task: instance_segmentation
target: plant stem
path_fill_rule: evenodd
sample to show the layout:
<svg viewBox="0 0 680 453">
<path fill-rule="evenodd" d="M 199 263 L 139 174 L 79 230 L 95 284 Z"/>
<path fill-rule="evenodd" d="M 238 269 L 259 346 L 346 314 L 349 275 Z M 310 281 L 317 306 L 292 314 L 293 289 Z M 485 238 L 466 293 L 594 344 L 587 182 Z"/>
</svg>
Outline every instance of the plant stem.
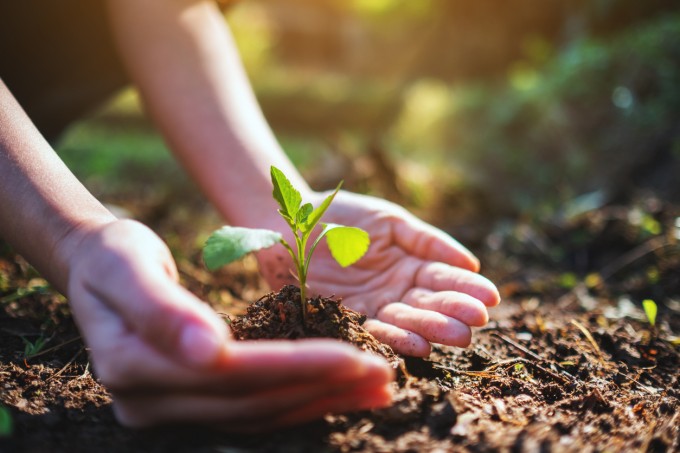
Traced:
<svg viewBox="0 0 680 453">
<path fill-rule="evenodd" d="M 306 274 L 305 257 L 306 239 L 303 235 L 302 239 L 296 235 L 296 241 L 298 248 L 298 258 L 296 261 L 298 274 L 298 278 L 300 286 L 300 294 L 301 308 L 303 316 L 303 324 L 306 325 L 307 319 L 307 310 L 306 287 Z"/>
<path fill-rule="evenodd" d="M 301 239 L 300 237 L 296 235 L 296 239 L 297 253 L 295 253 L 288 243 L 283 239 L 279 242 L 284 246 L 291 256 L 294 262 L 298 276 L 298 279 L 300 286 L 301 306 L 303 315 L 303 322 L 306 322 L 306 314 L 307 310 L 306 297 L 306 275 L 307 267 L 305 261 L 304 249 L 306 248 L 306 238 Z"/>
<path fill-rule="evenodd" d="M 303 316 L 303 320 L 304 324 L 306 324 L 307 318 L 307 310 L 306 289 L 305 287 L 306 283 L 304 278 L 300 280 L 300 287 L 301 307 Z"/>
</svg>

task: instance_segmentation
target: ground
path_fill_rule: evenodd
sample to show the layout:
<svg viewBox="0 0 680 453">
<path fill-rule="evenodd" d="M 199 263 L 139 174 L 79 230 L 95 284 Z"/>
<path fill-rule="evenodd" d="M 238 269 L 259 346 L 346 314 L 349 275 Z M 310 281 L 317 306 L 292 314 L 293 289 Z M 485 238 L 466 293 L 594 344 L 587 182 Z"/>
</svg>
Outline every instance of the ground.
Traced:
<svg viewBox="0 0 680 453">
<path fill-rule="evenodd" d="M 372 451 L 384 452 L 431 451 L 680 451 L 680 396 L 678 336 L 680 332 L 680 209 L 649 196 L 621 205 L 610 205 L 571 217 L 542 222 L 517 221 L 501 223 L 475 245 L 484 265 L 483 272 L 499 285 L 504 303 L 491 311 L 491 323 L 475 332 L 472 345 L 465 349 L 436 346 L 428 359 L 405 359 L 408 376 L 395 385 L 396 398 L 393 407 L 372 412 L 329 415 L 319 422 L 262 436 L 223 434 L 187 426 L 135 431 L 120 426 L 112 415 L 110 394 L 98 383 L 64 298 L 50 289 L 28 264 L 5 245 L 0 246 L 0 400 L 12 417 L 13 434 L 0 440 L 0 452 L 91 451 L 129 452 Z M 238 313 L 268 291 L 251 260 L 233 264 L 213 276 L 202 267 L 197 251 L 201 238 L 194 229 L 216 221 L 213 215 L 193 206 L 138 206 L 125 206 L 167 240 L 177 259 L 183 283 L 221 312 Z M 640 307 L 643 299 L 656 300 L 660 311 L 653 327 Z"/>
</svg>

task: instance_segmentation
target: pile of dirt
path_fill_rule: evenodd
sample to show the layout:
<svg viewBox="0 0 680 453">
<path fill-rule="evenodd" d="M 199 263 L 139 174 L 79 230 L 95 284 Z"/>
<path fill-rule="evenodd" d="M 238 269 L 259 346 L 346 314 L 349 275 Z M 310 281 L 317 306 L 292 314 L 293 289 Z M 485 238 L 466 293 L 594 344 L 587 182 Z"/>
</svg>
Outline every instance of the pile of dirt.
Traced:
<svg viewBox="0 0 680 453">
<path fill-rule="evenodd" d="M 341 300 L 319 297 L 308 299 L 306 317 L 304 316 L 300 302 L 300 291 L 298 287 L 287 285 L 277 292 L 271 292 L 249 306 L 245 315 L 231 320 L 230 325 L 234 338 L 241 340 L 272 339 L 331 338 L 338 339 L 352 344 L 361 349 L 384 357 L 396 367 L 400 360 L 389 346 L 379 341 L 361 326 L 367 320 L 365 316 L 341 304 Z"/>
</svg>

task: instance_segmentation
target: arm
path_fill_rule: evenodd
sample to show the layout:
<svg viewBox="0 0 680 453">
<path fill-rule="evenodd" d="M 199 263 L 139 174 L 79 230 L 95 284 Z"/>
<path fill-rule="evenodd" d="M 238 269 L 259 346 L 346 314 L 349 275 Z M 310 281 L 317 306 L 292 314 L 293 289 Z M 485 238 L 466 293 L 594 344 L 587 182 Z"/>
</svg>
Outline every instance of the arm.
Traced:
<svg viewBox="0 0 680 453">
<path fill-rule="evenodd" d="M 129 299 L 137 296 L 143 299 L 146 294 L 136 294 L 128 287 L 126 292 L 124 283 L 117 288 L 108 282 L 128 278 L 134 281 L 152 280 L 165 284 L 177 278 L 172 259 L 164 244 L 147 229 L 135 222 L 118 220 L 88 192 L 63 163 L 33 125 L 4 84 L 0 84 L 0 218 L 0 233 L 60 291 L 70 297 L 76 319 L 87 334 L 92 328 L 89 317 L 93 304 L 83 302 L 88 298 L 102 299 L 108 308 L 120 312 L 125 323 L 134 323 L 140 310 L 131 310 Z M 142 330 L 143 336 L 165 350 L 175 349 L 181 341 L 185 318 L 212 331 L 217 338 L 214 342 L 220 344 L 226 337 L 226 330 L 217 316 L 207 312 L 199 301 L 184 300 L 173 307 L 169 302 L 165 307 L 152 304 L 161 314 L 156 315 L 166 322 L 150 323 L 154 328 Z M 90 341 L 106 341 L 104 337 L 93 332 Z M 95 295 L 100 291 L 116 293 Z M 214 356 L 219 354 L 214 346 Z M 206 357 L 207 362 L 216 357 Z"/>
<path fill-rule="evenodd" d="M 83 235 L 115 220 L 113 216 L 86 190 L 61 161 L 31 122 L 2 81 L 0 80 L 0 219 L 0 235 L 4 237 L 42 273 L 56 288 L 65 293 L 68 285 L 70 256 Z"/>
<path fill-rule="evenodd" d="M 147 110 L 161 130 L 172 150 L 217 209 L 232 223 L 250 226 L 263 226 L 263 221 L 277 210 L 271 197 L 270 165 L 275 165 L 289 175 L 294 185 L 309 193 L 309 188 L 279 146 L 264 118 L 249 84 L 223 17 L 213 2 L 202 0 L 113 0 L 109 2 L 114 29 L 121 54 L 134 81 L 140 90 Z M 278 222 L 278 216 L 272 215 L 273 222 Z"/>
</svg>

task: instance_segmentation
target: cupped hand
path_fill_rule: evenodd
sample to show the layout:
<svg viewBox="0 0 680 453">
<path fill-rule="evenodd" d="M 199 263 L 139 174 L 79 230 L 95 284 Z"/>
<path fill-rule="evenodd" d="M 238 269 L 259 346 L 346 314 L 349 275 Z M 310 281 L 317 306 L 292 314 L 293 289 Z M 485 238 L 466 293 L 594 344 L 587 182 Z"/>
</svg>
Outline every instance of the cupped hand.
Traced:
<svg viewBox="0 0 680 453">
<path fill-rule="evenodd" d="M 381 199 L 340 191 L 322 221 L 360 227 L 369 233 L 371 244 L 365 256 L 352 266 L 343 269 L 333 260 L 326 246 L 317 248 L 311 262 L 307 281 L 311 291 L 327 296 L 334 295 L 343 298 L 344 304 L 369 316 L 365 326 L 371 333 L 400 353 L 415 356 L 429 356 L 432 342 L 455 346 L 468 346 L 471 340 L 471 327 L 482 326 L 488 322 L 487 307 L 498 305 L 500 298 L 497 289 L 489 280 L 478 274 L 479 262 L 466 248 L 442 231 L 418 219 L 401 207 Z M 279 249 L 274 251 L 261 253 L 259 257 L 263 274 L 274 288 L 291 282 L 291 274 L 281 271 L 281 263 L 288 262 L 285 250 Z M 320 200 L 313 200 L 315 207 Z"/>
<path fill-rule="evenodd" d="M 263 430 L 317 418 L 329 412 L 341 412 L 383 406 L 390 402 L 389 384 L 394 375 L 386 362 L 350 346 L 330 340 L 233 342 L 226 325 L 214 311 L 178 284 L 176 267 L 167 248 L 155 234 L 141 224 L 131 221 L 116 221 L 87 233 L 71 254 L 68 294 L 74 316 L 89 348 L 95 370 L 102 382 L 114 394 L 114 409 L 119 421 L 128 426 L 140 427 L 164 423 L 185 422 L 212 425 L 229 430 Z"/>
</svg>

